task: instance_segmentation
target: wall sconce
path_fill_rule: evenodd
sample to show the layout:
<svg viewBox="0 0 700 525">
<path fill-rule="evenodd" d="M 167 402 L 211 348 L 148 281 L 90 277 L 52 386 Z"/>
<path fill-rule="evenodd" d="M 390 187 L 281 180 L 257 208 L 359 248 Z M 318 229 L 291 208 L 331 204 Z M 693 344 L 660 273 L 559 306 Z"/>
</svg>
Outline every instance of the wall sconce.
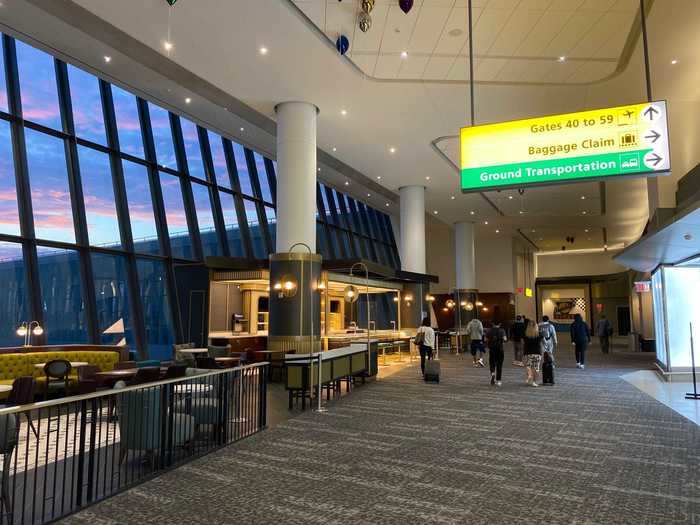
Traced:
<svg viewBox="0 0 700 525">
<path fill-rule="evenodd" d="M 447 307 L 443 307 L 443 312 L 449 312 L 449 308 Z"/>
<path fill-rule="evenodd" d="M 298 288 L 296 281 L 291 275 L 285 275 L 277 282 L 273 286 L 273 288 L 278 295 L 279 298 L 291 298 L 295 296 Z"/>
<path fill-rule="evenodd" d="M 348 285 L 344 290 L 344 297 L 346 302 L 353 303 L 357 301 L 359 297 L 359 291 L 356 287 L 352 285 Z"/>
<path fill-rule="evenodd" d="M 477 307 L 481 307 L 483 306 L 483 302 L 477 300 L 475 304 Z"/>
<path fill-rule="evenodd" d="M 484 312 L 488 312 L 489 308 L 488 310 L 488 307 L 483 307 L 482 310 Z"/>
<path fill-rule="evenodd" d="M 394 296 L 393 299 L 394 302 L 397 303 L 399 302 L 399 298 L 398 296 Z"/>
<path fill-rule="evenodd" d="M 316 287 L 317 290 L 324 290 L 326 289 L 326 285 L 324 281 L 319 281 Z"/>
<path fill-rule="evenodd" d="M 431 303 L 435 301 L 435 297 L 433 295 L 427 294 L 426 297 L 426 301 Z"/>
<path fill-rule="evenodd" d="M 472 311 L 474 308 L 474 304 L 468 301 L 464 307 L 467 311 Z"/>
<path fill-rule="evenodd" d="M 19 337 L 24 337 L 24 346 L 31 346 L 31 336 L 41 336 L 44 332 L 38 321 L 33 321 L 27 322 L 25 321 L 17 328 L 16 333 Z"/>
<path fill-rule="evenodd" d="M 445 304 L 447 308 L 452 309 L 454 308 L 456 304 L 454 300 L 450 299 L 448 300 L 447 300 Z"/>
</svg>

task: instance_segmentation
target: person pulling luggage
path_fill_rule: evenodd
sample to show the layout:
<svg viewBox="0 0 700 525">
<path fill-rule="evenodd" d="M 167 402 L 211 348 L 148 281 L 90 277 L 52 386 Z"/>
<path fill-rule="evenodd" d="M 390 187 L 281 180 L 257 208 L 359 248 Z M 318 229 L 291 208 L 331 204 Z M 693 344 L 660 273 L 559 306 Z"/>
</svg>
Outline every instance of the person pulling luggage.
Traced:
<svg viewBox="0 0 700 525">
<path fill-rule="evenodd" d="M 426 359 L 432 359 L 433 353 L 435 346 L 435 331 L 430 325 L 430 318 L 426 316 L 423 320 L 421 325 L 418 329 L 414 339 L 414 343 L 419 349 L 421 361 L 421 374 L 425 375 L 425 363 Z"/>
</svg>

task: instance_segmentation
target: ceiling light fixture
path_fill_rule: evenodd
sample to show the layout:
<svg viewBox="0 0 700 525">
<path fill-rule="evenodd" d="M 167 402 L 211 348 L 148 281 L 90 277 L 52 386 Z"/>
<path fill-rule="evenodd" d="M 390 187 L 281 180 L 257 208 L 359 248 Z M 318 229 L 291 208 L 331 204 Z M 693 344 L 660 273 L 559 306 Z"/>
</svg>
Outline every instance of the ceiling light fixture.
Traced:
<svg viewBox="0 0 700 525">
<path fill-rule="evenodd" d="M 390 206 L 390 203 L 386 202 L 388 203 L 385 203 L 385 206 L 388 207 Z"/>
<path fill-rule="evenodd" d="M 242 133 L 244 131 L 244 127 L 241 127 L 240 130 Z"/>
<path fill-rule="evenodd" d="M 558 62 L 562 63 L 566 62 L 567 57 L 565 56 L 559 56 L 558 58 Z"/>
<path fill-rule="evenodd" d="M 451 200 L 455 200 L 456 198 L 453 194 L 451 197 Z"/>
<path fill-rule="evenodd" d="M 110 63 L 111 61 L 111 56 L 104 56 L 104 60 L 106 63 Z"/>
<path fill-rule="evenodd" d="M 370 192 L 369 194 L 368 192 L 367 197 L 370 198 L 371 196 Z"/>
<path fill-rule="evenodd" d="M 679 61 L 676 59 L 672 59 L 671 61 L 671 65 L 676 65 Z"/>
<path fill-rule="evenodd" d="M 430 181 L 430 176 L 427 176 L 425 177 L 426 181 Z"/>
<path fill-rule="evenodd" d="M 267 55 L 268 51 L 268 48 L 263 46 L 259 48 L 259 53 L 262 55 Z"/>
<path fill-rule="evenodd" d="M 390 147 L 389 150 L 390 153 L 393 154 L 396 152 L 396 148 L 394 147 Z"/>
<path fill-rule="evenodd" d="M 336 146 L 335 148 L 334 146 L 332 149 L 333 152 L 336 152 L 337 150 Z"/>
<path fill-rule="evenodd" d="M 510 200 L 512 200 L 514 197 L 511 195 L 509 195 L 508 198 Z"/>
<path fill-rule="evenodd" d="M 349 186 L 350 182 L 346 180 L 344 183 L 345 186 Z"/>
<path fill-rule="evenodd" d="M 347 116 L 347 112 L 348 114 L 347 110 L 343 109 L 341 111 L 341 115 L 343 116 Z"/>
<path fill-rule="evenodd" d="M 402 59 L 407 59 L 408 57 L 408 55 L 407 51 L 402 51 L 400 55 Z"/>
<path fill-rule="evenodd" d="M 585 211 L 586 210 L 582 211 L 582 215 L 586 215 L 588 213 Z"/>
<path fill-rule="evenodd" d="M 381 176 L 377 176 L 376 178 L 377 180 L 381 180 Z"/>
<path fill-rule="evenodd" d="M 190 104 L 191 103 L 191 99 L 192 98 L 189 97 L 185 98 L 185 102 L 186 104 Z"/>
<path fill-rule="evenodd" d="M 174 47 L 172 43 L 168 41 L 164 41 L 163 45 L 165 50 L 167 51 L 171 51 L 173 48 Z"/>
<path fill-rule="evenodd" d="M 484 221 L 484 225 L 488 225 L 489 224 L 488 221 Z"/>
<path fill-rule="evenodd" d="M 476 213 L 473 211 L 474 210 L 470 211 L 470 215 L 474 215 Z"/>
<path fill-rule="evenodd" d="M 318 172 L 321 172 L 321 168 L 319 166 L 317 169 Z"/>
<path fill-rule="evenodd" d="M 585 229 L 584 231 L 585 233 L 589 233 L 589 229 Z"/>
<path fill-rule="evenodd" d="M 500 233 L 500 229 L 496 229 L 495 232 L 495 233 L 499 234 L 497 233 Z"/>
<path fill-rule="evenodd" d="M 438 213 L 438 210 L 434 210 L 433 213 L 435 215 L 439 214 Z"/>
<path fill-rule="evenodd" d="M 583 194 L 580 198 L 582 199 L 580 200 L 585 200 L 586 198 L 585 194 L 584 196 Z"/>
</svg>

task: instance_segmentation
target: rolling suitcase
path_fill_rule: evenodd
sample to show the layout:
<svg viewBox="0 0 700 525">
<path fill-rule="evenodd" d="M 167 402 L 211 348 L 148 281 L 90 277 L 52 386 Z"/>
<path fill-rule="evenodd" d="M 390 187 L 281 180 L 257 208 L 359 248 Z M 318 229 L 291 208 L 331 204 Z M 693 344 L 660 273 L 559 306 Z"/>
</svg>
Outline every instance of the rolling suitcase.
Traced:
<svg viewBox="0 0 700 525">
<path fill-rule="evenodd" d="M 548 352 L 544 352 L 542 368 L 542 385 L 554 385 L 554 370 L 553 361 L 551 356 Z"/>
<path fill-rule="evenodd" d="M 435 358 L 426 361 L 425 366 L 424 380 L 427 382 L 433 381 L 432 382 L 440 383 L 440 363 L 439 359 Z"/>
</svg>

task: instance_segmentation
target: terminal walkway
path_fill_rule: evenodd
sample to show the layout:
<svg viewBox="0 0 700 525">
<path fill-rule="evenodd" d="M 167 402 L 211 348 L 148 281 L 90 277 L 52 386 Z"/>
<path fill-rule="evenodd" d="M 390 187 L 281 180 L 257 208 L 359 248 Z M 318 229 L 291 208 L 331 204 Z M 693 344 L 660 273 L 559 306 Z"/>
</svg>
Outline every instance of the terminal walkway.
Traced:
<svg viewBox="0 0 700 525">
<path fill-rule="evenodd" d="M 585 372 L 572 368 L 570 349 L 559 351 L 555 387 L 532 388 L 524 384 L 524 371 L 507 363 L 502 388 L 488 385 L 488 368 L 473 369 L 470 358 L 442 355 L 443 379 L 439 385 L 422 383 L 415 365 L 330 403 L 327 414 L 306 412 L 260 434 L 170 472 L 64 520 L 71 524 L 165 523 L 170 522 L 207 523 L 527 523 L 700 523 L 700 428 L 619 377 L 631 371 L 651 368 L 649 354 L 592 354 Z"/>
</svg>

